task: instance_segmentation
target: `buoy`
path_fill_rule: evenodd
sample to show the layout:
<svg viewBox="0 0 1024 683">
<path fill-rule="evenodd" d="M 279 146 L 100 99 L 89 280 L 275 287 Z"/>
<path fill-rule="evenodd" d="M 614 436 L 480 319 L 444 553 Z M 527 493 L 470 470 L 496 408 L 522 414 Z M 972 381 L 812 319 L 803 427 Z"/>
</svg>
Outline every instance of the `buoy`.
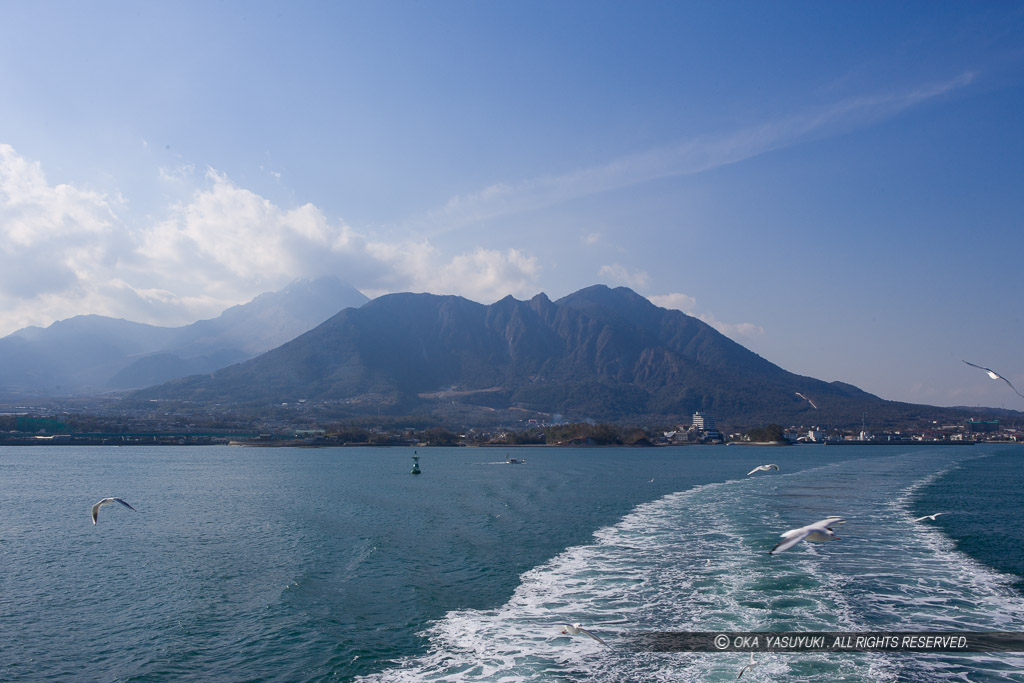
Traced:
<svg viewBox="0 0 1024 683">
<path fill-rule="evenodd" d="M 419 465 L 419 459 L 417 456 L 413 456 L 414 464 L 410 474 L 420 474 L 421 472 Z"/>
</svg>

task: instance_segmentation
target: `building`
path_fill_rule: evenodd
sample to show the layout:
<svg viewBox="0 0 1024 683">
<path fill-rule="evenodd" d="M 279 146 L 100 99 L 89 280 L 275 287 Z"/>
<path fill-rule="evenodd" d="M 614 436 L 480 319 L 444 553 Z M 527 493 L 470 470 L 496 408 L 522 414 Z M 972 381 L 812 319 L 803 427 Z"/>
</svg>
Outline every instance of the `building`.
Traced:
<svg viewBox="0 0 1024 683">
<path fill-rule="evenodd" d="M 716 431 L 716 424 L 714 418 L 699 411 L 696 411 L 693 416 L 693 426 L 697 429 L 705 432 L 712 431 Z"/>
<path fill-rule="evenodd" d="M 697 410 L 693 416 L 693 424 L 691 429 L 702 435 L 703 440 L 722 440 L 723 438 L 716 425 L 714 418 Z"/>
<path fill-rule="evenodd" d="M 972 433 L 978 433 L 999 432 L 999 425 L 998 420 L 985 421 L 970 419 L 965 423 L 966 431 Z"/>
</svg>

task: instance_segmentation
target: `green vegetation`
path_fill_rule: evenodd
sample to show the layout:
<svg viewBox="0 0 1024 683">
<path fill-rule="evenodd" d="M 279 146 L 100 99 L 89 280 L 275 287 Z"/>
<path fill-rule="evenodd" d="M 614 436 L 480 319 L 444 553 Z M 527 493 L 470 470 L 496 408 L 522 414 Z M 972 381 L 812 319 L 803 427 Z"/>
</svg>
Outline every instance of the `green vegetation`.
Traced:
<svg viewBox="0 0 1024 683">
<path fill-rule="evenodd" d="M 785 440 L 785 431 L 782 426 L 773 423 L 769 425 L 748 431 L 746 434 L 752 442 L 777 442 Z"/>
<path fill-rule="evenodd" d="M 16 431 L 26 433 L 35 433 L 52 434 L 67 433 L 71 430 L 65 422 L 53 418 L 41 417 L 18 416 L 14 418 L 14 429 L 7 428 L 7 431 Z"/>
<path fill-rule="evenodd" d="M 641 428 L 631 427 L 625 428 L 610 424 L 603 424 L 575 423 L 548 427 L 544 430 L 545 442 L 550 445 L 562 445 L 566 444 L 581 445 L 644 445 L 650 443 L 647 432 Z"/>
</svg>

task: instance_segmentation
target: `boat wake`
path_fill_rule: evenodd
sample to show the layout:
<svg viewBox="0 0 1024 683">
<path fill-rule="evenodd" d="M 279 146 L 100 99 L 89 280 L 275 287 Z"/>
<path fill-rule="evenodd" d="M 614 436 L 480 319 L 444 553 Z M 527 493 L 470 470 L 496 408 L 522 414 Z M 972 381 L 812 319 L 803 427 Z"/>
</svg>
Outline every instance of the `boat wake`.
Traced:
<svg viewBox="0 0 1024 683">
<path fill-rule="evenodd" d="M 1010 588 L 1007 578 L 958 552 L 937 529 L 914 524 L 907 505 L 914 490 L 954 467 L 969 466 L 941 453 L 927 452 L 872 459 L 868 472 L 861 458 L 769 478 L 736 480 L 703 485 L 638 506 L 616 524 L 596 531 L 591 544 L 572 547 L 525 573 L 509 601 L 494 610 L 454 610 L 424 631 L 427 653 L 399 660 L 394 667 L 366 678 L 375 681 L 470 680 L 533 681 L 556 680 L 733 680 L 749 659 L 746 653 L 654 653 L 637 651 L 631 644 L 635 635 L 654 631 L 1024 631 L 1024 599 Z M 923 681 L 971 674 L 970 680 L 1024 680 L 1024 657 L 1012 654 L 938 655 L 908 653 L 762 653 L 743 680 Z M 847 516 L 842 540 L 827 544 L 803 544 L 777 557 L 768 555 L 780 532 L 832 514 Z M 579 622 L 602 638 L 609 647 L 588 638 L 562 635 L 561 624 Z"/>
</svg>

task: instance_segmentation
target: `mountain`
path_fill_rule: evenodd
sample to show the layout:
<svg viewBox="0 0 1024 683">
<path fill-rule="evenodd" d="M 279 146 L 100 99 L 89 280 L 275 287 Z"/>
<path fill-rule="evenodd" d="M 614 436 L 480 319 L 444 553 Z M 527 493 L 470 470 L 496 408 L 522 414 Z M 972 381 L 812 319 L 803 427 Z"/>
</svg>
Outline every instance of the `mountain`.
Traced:
<svg viewBox="0 0 1024 683">
<path fill-rule="evenodd" d="M 699 320 L 678 311 L 659 308 L 627 288 L 610 289 L 599 284 L 553 302 L 542 293 L 524 302 L 508 297 L 487 306 L 460 297 L 405 293 L 383 296 L 357 309 L 346 309 L 310 331 L 252 360 L 203 376 L 184 378 L 134 394 L 141 399 L 186 400 L 201 403 L 270 404 L 297 402 L 330 407 L 335 413 L 406 414 L 460 410 L 537 412 L 572 420 L 689 419 L 695 410 L 707 411 L 724 423 L 836 423 L 919 412 L 922 407 L 886 401 L 847 384 L 827 382 L 790 373 L 755 354 Z"/>
<path fill-rule="evenodd" d="M 278 292 L 264 293 L 248 303 L 227 309 L 219 317 L 173 328 L 155 326 L 95 315 L 84 315 L 56 322 L 46 328 L 28 327 L 0 339 L 0 394 L 11 396 L 57 396 L 92 395 L 107 391 L 152 386 L 180 376 L 209 372 L 252 357 L 277 346 L 314 327 L 346 307 L 363 305 L 369 299 L 334 276 L 313 280 L 297 280 Z"/>
</svg>

